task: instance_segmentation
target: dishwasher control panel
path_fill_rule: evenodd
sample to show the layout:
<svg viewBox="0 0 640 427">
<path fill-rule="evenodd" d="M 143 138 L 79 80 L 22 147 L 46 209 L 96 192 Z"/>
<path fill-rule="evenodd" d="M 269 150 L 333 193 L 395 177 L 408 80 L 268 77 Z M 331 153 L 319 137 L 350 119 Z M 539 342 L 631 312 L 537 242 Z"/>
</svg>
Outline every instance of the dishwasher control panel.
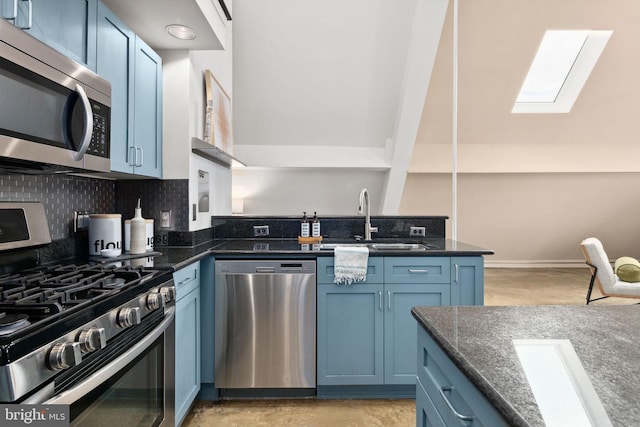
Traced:
<svg viewBox="0 0 640 427">
<path fill-rule="evenodd" d="M 272 274 L 316 274 L 316 262 L 312 260 L 306 260 L 302 261 L 296 260 L 226 260 L 216 263 L 216 274 Z"/>
</svg>

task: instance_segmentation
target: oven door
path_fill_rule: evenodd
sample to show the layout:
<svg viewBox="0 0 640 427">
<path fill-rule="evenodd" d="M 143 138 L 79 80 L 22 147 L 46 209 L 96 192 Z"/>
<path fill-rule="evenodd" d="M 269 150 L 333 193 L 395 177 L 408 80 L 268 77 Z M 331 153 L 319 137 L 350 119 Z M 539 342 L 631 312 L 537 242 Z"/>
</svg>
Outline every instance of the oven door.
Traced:
<svg viewBox="0 0 640 427">
<path fill-rule="evenodd" d="M 148 334 L 116 359 L 74 386 L 58 394 L 44 403 L 70 405 L 71 426 L 85 426 L 110 425 L 119 427 L 140 426 L 174 426 L 175 420 L 175 322 L 175 306 L 166 308 L 164 320 Z"/>
</svg>

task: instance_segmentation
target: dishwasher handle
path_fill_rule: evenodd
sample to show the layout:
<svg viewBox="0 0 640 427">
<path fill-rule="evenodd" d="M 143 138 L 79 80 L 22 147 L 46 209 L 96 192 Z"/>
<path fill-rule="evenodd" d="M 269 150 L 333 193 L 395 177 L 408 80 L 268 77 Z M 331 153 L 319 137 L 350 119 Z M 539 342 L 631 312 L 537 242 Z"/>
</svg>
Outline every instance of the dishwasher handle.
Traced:
<svg viewBox="0 0 640 427">
<path fill-rule="evenodd" d="M 275 267 L 265 267 L 257 266 L 255 269 L 256 273 L 275 273 L 276 270 Z"/>
</svg>

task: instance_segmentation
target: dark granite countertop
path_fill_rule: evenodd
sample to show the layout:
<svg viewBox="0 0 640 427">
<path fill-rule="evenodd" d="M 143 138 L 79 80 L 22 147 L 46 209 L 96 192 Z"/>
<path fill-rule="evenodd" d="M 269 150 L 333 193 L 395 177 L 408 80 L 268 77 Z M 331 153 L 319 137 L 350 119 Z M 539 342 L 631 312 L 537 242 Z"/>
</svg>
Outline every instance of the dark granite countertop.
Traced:
<svg viewBox="0 0 640 427">
<path fill-rule="evenodd" d="M 454 363 L 487 398 L 512 426 L 544 426 L 543 420 L 516 353 L 512 339 L 567 339 L 571 342 L 613 425 L 618 426 L 638 425 L 640 418 L 640 362 L 640 308 L 636 305 L 588 306 L 432 307 L 414 307 L 412 313 L 422 327 L 432 336 Z"/>
<path fill-rule="evenodd" d="M 312 245 L 300 245 L 296 239 L 233 239 L 229 240 L 207 242 L 193 247 L 158 247 L 154 249 L 162 254 L 154 257 L 154 266 L 163 268 L 169 267 L 177 270 L 191 263 L 199 260 L 209 255 L 213 255 L 220 258 L 237 257 L 257 257 L 316 258 L 320 256 L 333 256 L 333 250 L 322 250 Z M 475 246 L 447 239 L 428 239 L 422 242 L 428 245 L 428 250 L 370 250 L 370 256 L 476 256 L 493 254 L 493 251 Z M 342 241 L 328 240 L 323 243 L 342 242 Z M 392 240 L 386 239 L 378 242 L 389 242 Z"/>
<path fill-rule="evenodd" d="M 86 257 L 87 249 L 78 244 L 77 239 L 64 239 L 35 250 L 30 250 L 33 254 L 29 263 L 23 266 L 16 264 L 16 268 L 30 268 L 37 264 L 41 265 L 58 263 L 62 261 L 80 263 L 88 261 L 107 264 L 120 262 L 178 270 L 194 262 L 211 255 L 221 258 L 241 257 L 246 258 L 273 258 L 277 257 L 314 259 L 320 256 L 333 256 L 333 249 L 321 249 L 313 245 L 300 245 L 296 239 L 267 238 L 269 239 L 231 239 L 209 240 L 193 246 L 164 246 L 156 245 L 152 254 L 144 255 L 134 258 L 127 254 L 114 258 Z M 427 245 L 428 250 L 382 250 L 370 249 L 370 256 L 468 256 L 491 255 L 493 251 L 464 243 L 440 238 L 427 238 L 419 242 Z M 375 239 L 375 243 L 418 242 L 406 239 Z M 355 240 L 325 239 L 322 243 L 355 243 Z M 7 259 L 6 264 L 15 263 L 14 259 Z"/>
<path fill-rule="evenodd" d="M 224 241 L 211 249 L 211 253 L 217 256 L 240 255 L 290 255 L 310 257 L 327 256 L 333 256 L 333 249 L 321 249 L 321 245 L 299 244 L 297 239 L 239 239 Z M 421 240 L 397 239 L 377 239 L 372 242 L 368 242 L 352 240 L 328 239 L 323 240 L 321 244 L 344 243 L 364 244 L 371 243 L 420 243 L 426 245 L 427 250 L 388 249 L 380 250 L 369 246 L 371 256 L 462 256 L 489 255 L 494 253 L 493 251 L 464 243 L 447 239 L 432 238 Z"/>
</svg>

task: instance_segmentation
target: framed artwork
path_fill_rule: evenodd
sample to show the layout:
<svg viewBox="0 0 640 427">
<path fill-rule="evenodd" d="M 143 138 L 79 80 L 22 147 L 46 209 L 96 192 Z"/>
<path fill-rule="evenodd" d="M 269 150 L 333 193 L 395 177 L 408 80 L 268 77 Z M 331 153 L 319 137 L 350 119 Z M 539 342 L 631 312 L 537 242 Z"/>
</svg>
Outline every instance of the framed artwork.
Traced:
<svg viewBox="0 0 640 427">
<path fill-rule="evenodd" d="M 229 96 L 212 73 L 208 68 L 205 72 L 206 109 L 205 118 L 204 141 L 211 144 L 229 154 L 233 153 L 232 117 L 231 100 Z"/>
</svg>

